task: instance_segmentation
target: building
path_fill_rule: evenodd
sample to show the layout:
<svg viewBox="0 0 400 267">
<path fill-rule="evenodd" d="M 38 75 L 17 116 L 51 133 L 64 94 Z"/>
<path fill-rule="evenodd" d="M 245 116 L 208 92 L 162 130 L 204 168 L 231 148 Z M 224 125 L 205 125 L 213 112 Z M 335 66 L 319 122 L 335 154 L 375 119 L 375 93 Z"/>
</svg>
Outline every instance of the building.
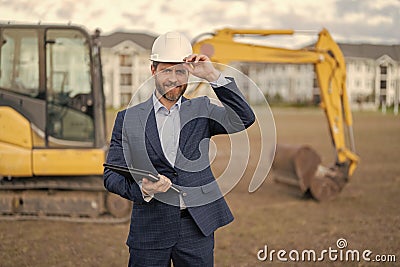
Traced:
<svg viewBox="0 0 400 267">
<path fill-rule="evenodd" d="M 102 49 L 102 58 L 104 82 L 104 91 L 107 106 L 112 107 L 116 109 L 127 106 L 131 101 L 132 97 L 134 97 L 135 102 L 140 102 L 144 96 L 139 89 L 142 84 L 150 77 L 150 64 L 149 57 L 152 45 L 156 37 L 155 35 L 144 33 L 136 33 L 116 32 L 109 35 L 100 37 Z"/>
<path fill-rule="evenodd" d="M 397 112 L 397 108 L 400 98 L 400 45 L 344 44 L 339 44 L 346 61 L 346 67 L 347 77 L 346 84 L 352 108 L 371 109 L 376 109 L 380 107 L 384 110 L 389 106 L 395 106 L 395 112 Z M 282 64 L 260 63 L 238 63 L 233 66 L 248 75 L 262 93 L 254 93 L 254 91 L 245 91 L 251 102 L 256 103 L 262 101 L 260 96 L 264 95 L 269 102 L 278 101 L 294 103 L 305 103 L 314 101 L 318 99 L 319 93 L 314 72 L 314 67 L 310 64 Z M 242 88 L 249 87 L 244 82 Z"/>
<path fill-rule="evenodd" d="M 396 110 L 399 102 L 400 94 L 400 45 L 383 45 L 361 44 L 339 44 L 346 60 L 347 74 L 347 80 L 346 82 L 349 96 L 353 106 L 368 107 L 373 107 L 375 108 L 382 107 L 383 111 L 388 106 L 394 105 Z"/>
<path fill-rule="evenodd" d="M 384 108 L 394 105 L 396 110 L 400 96 L 400 45 L 345 44 L 339 44 L 345 58 L 347 70 L 347 89 L 352 108 Z M 101 37 L 105 96 L 107 105 L 116 108 L 125 107 L 129 104 L 137 103 L 146 99 L 150 89 L 141 87 L 147 79 L 151 78 L 149 57 L 152 45 L 157 36 L 145 33 L 134 33 L 116 32 L 109 35 Z M 266 97 L 269 102 L 276 101 L 295 103 L 306 103 L 318 99 L 319 91 L 317 87 L 313 64 L 281 64 L 259 63 L 234 63 L 228 73 L 233 71 L 234 75 L 240 73 L 241 77 L 237 79 L 238 85 L 243 89 L 244 93 L 252 103 L 258 103 Z M 248 82 L 245 75 L 249 76 L 252 80 Z"/>
<path fill-rule="evenodd" d="M 140 90 L 141 85 L 150 77 L 150 66 L 149 57 L 152 45 L 156 37 L 155 35 L 144 33 L 136 33 L 116 32 L 109 35 L 101 36 L 102 56 L 104 83 L 104 89 L 107 107 L 108 106 L 116 109 L 130 105 L 132 98 L 135 104 L 146 99 L 148 95 L 144 90 Z M 312 99 L 313 91 L 308 88 L 312 88 L 314 79 L 313 66 L 305 64 L 299 65 L 277 64 L 247 64 L 240 63 L 233 65 L 232 71 L 238 69 L 231 75 L 236 76 L 238 72 L 247 74 L 255 83 L 250 89 L 245 79 L 237 79 L 239 86 L 245 90 L 245 95 L 249 98 L 251 102 L 256 103 L 263 100 L 265 96 L 293 102 L 305 101 L 308 99 Z M 243 74 L 241 78 L 246 78 Z M 260 88 L 260 91 L 254 90 Z"/>
<path fill-rule="evenodd" d="M 315 92 L 315 81 L 314 66 L 311 64 L 283 64 L 261 63 L 237 63 L 232 65 L 251 79 L 250 84 L 242 79 L 238 79 L 238 86 L 243 89 L 245 95 L 251 103 L 255 104 L 259 103 L 265 99 L 269 102 L 280 102 L 301 103 L 312 102 Z"/>
<path fill-rule="evenodd" d="M 398 112 L 397 108 L 400 98 L 400 45 L 345 44 L 339 44 L 346 61 L 346 68 L 347 76 L 346 85 L 352 107 L 364 109 L 369 108 L 376 109 L 380 107 L 385 110 L 387 106 L 395 106 L 395 112 Z M 278 100 L 294 103 L 307 102 L 318 97 L 319 92 L 316 84 L 313 66 L 308 64 L 302 64 L 298 65 L 290 64 L 266 64 L 252 63 L 243 68 L 248 70 L 248 75 L 257 85 L 263 92 L 269 101 Z"/>
</svg>

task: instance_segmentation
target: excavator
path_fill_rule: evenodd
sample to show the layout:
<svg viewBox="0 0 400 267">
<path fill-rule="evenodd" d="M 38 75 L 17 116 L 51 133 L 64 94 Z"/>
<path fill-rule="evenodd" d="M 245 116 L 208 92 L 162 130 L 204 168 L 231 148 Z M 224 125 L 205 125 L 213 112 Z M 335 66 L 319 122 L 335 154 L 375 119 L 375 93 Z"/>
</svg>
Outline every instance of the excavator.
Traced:
<svg viewBox="0 0 400 267">
<path fill-rule="evenodd" d="M 319 86 L 320 98 L 320 106 L 325 113 L 333 146 L 334 146 L 336 162 L 329 167 L 322 166 L 321 156 L 312 148 L 305 145 L 299 145 L 277 144 L 275 152 L 275 157 L 271 168 L 278 173 L 276 180 L 285 184 L 297 186 L 303 194 L 310 194 L 314 198 L 320 201 L 329 200 L 335 198 L 345 185 L 356 169 L 359 159 L 355 151 L 352 115 L 346 88 L 346 69 L 345 60 L 339 47 L 325 28 L 320 31 L 315 46 L 302 49 L 291 49 L 240 42 L 240 38 L 252 37 L 263 38 L 281 35 L 295 35 L 295 30 L 269 30 L 224 28 L 213 33 L 200 35 L 193 40 L 193 52 L 207 55 L 214 62 L 219 63 L 218 66 L 226 65 L 232 62 L 263 63 L 308 64 L 313 64 Z"/>
<path fill-rule="evenodd" d="M 0 219 L 18 220 L 23 219 L 43 219 L 85 222 L 120 222 L 130 220 L 131 202 L 105 191 L 102 178 L 104 161 L 108 146 L 106 142 L 105 109 L 99 35 L 99 30 L 92 36 L 82 27 L 70 25 L 27 25 L 6 23 L 0 25 L 0 208 Z"/>
</svg>

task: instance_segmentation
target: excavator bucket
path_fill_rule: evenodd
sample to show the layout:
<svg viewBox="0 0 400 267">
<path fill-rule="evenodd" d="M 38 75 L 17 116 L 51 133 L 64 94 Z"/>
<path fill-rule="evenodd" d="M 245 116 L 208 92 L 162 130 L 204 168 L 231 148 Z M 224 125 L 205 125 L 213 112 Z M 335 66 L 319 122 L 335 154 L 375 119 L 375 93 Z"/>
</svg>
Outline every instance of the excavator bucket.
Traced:
<svg viewBox="0 0 400 267">
<path fill-rule="evenodd" d="M 274 174 L 274 181 L 288 185 L 298 187 L 303 195 L 307 193 L 310 193 L 312 197 L 319 201 L 329 200 L 335 198 L 340 192 L 346 183 L 347 179 L 346 171 L 344 166 L 337 166 L 330 168 L 325 167 L 321 164 L 322 160 L 318 153 L 314 149 L 309 146 L 303 145 L 298 145 L 278 144 L 276 150 L 274 161 L 272 167 Z"/>
</svg>

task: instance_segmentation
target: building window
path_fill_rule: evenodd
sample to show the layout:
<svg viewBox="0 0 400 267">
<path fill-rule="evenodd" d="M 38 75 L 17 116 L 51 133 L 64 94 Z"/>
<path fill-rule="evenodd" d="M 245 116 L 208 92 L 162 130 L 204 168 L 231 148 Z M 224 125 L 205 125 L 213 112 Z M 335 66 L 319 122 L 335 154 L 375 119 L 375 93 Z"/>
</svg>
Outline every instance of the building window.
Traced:
<svg viewBox="0 0 400 267">
<path fill-rule="evenodd" d="M 313 82 L 313 88 L 318 88 L 319 87 L 319 83 L 316 77 L 314 77 Z"/>
<path fill-rule="evenodd" d="M 382 75 L 386 75 L 387 73 L 387 67 L 385 66 L 380 66 L 380 74 Z"/>
<path fill-rule="evenodd" d="M 386 89 L 387 87 L 386 88 L 387 85 L 386 80 L 381 80 L 380 83 L 380 89 Z"/>
<path fill-rule="evenodd" d="M 120 60 L 120 66 L 124 66 L 128 67 L 132 66 L 132 56 L 130 55 L 121 55 L 119 56 Z"/>
<path fill-rule="evenodd" d="M 126 73 L 128 74 L 121 74 L 120 79 L 120 85 L 127 86 L 132 85 L 132 74 L 130 73 Z"/>
<path fill-rule="evenodd" d="M 17 30 L 13 29 L 7 30 L 7 29 L 2 32 L 3 38 L 3 44 L 1 45 L 0 74 L 0 87 L 9 90 L 22 94 L 29 95 L 33 97 L 37 96 L 39 92 L 39 57 L 38 48 L 39 46 L 37 33 L 35 30 L 19 29 Z"/>
</svg>

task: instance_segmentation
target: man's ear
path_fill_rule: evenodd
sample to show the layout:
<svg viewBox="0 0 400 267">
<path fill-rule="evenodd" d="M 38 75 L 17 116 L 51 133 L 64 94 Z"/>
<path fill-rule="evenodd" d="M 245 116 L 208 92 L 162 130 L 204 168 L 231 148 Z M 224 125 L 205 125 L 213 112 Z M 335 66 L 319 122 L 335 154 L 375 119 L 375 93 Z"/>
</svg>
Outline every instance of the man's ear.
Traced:
<svg viewBox="0 0 400 267">
<path fill-rule="evenodd" d="M 155 75 L 156 71 L 156 69 L 152 63 L 151 67 L 151 71 L 152 75 Z"/>
</svg>

